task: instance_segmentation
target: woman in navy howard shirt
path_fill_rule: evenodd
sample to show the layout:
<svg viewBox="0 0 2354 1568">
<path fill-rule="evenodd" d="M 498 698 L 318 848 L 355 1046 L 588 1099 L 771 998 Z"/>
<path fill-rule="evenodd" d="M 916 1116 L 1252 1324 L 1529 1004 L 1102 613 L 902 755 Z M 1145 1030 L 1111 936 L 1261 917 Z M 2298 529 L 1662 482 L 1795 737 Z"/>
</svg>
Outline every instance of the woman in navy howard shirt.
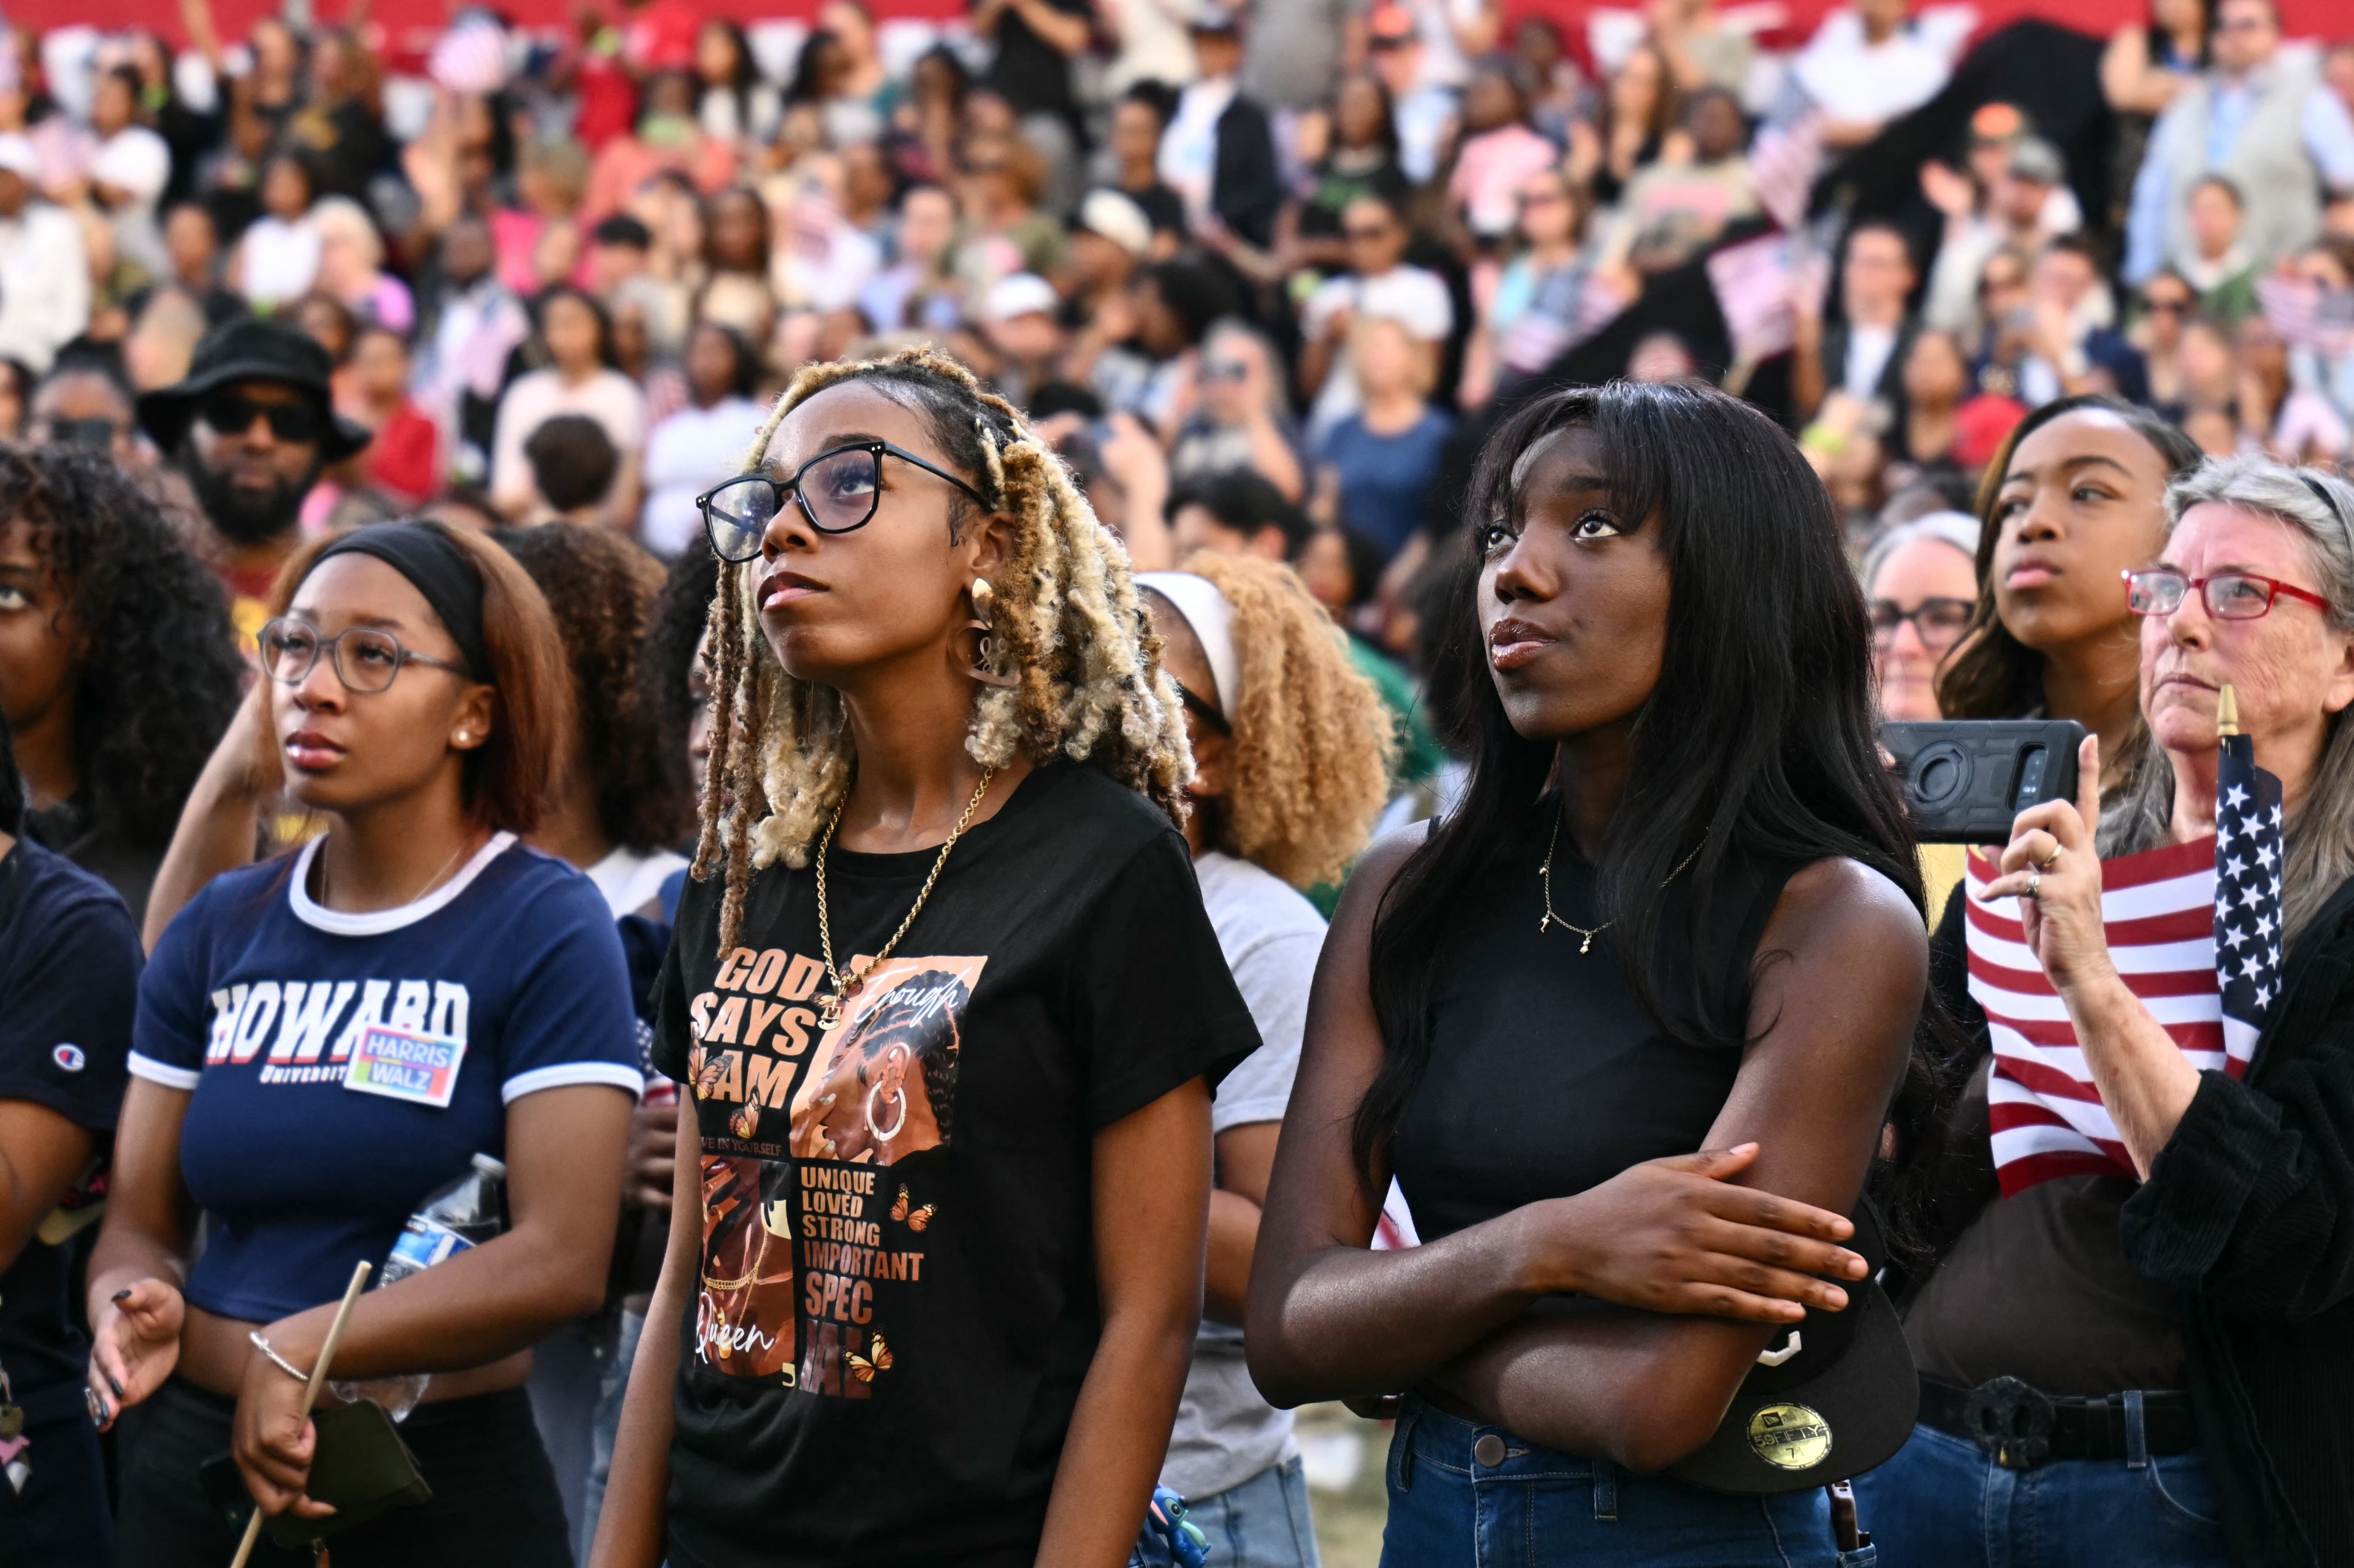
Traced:
<svg viewBox="0 0 2354 1568">
<path fill-rule="evenodd" d="M 511 1224 L 505 1234 L 361 1300 L 334 1362 L 340 1379 L 434 1372 L 425 1402 L 402 1429 L 435 1496 L 334 1538 L 340 1563 L 568 1563 L 556 1489 L 522 1390 L 531 1342 L 601 1299 L 630 1107 L 640 1083 L 622 952 L 601 898 L 584 876 L 514 842 L 532 827 L 571 722 L 560 647 L 545 599 L 494 546 L 427 524 L 396 524 L 348 535 L 291 565 L 262 641 L 270 735 L 299 800 L 327 816 L 328 832 L 294 856 L 220 876 L 173 920 L 143 980 L 111 1209 L 90 1272 L 91 1394 L 109 1420 L 129 1406 L 120 1552 L 143 1565 L 226 1562 L 235 1542 L 198 1478 L 205 1460 L 226 1449 L 265 1512 L 323 1515 L 305 1491 L 314 1434 L 297 1414 L 307 1373 L 355 1262 L 382 1263 L 408 1213 L 485 1151 L 507 1162 Z M 186 1262 L 197 1210 L 209 1219 L 205 1251 Z"/>
</svg>

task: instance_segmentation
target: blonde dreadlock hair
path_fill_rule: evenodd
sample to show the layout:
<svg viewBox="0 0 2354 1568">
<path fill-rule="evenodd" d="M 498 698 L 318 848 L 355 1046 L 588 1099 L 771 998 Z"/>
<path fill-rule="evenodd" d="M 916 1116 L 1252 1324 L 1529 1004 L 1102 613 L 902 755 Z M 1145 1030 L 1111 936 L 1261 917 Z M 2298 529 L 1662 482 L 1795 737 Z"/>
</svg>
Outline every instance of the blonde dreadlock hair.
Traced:
<svg viewBox="0 0 2354 1568">
<path fill-rule="evenodd" d="M 1193 768 L 1179 695 L 1160 664 L 1160 642 L 1140 608 L 1125 549 L 1093 513 L 1058 457 L 1029 429 L 1018 412 L 953 360 L 920 345 L 878 360 L 814 364 L 796 375 L 759 429 L 739 469 L 758 471 L 779 423 L 797 407 L 834 384 L 862 380 L 926 416 L 949 465 L 974 473 L 974 487 L 1014 520 L 1012 556 L 994 588 L 991 639 L 996 663 L 1018 677 L 1012 688 L 978 685 L 967 751 L 983 768 L 1003 768 L 1020 757 L 1043 765 L 1059 756 L 1087 762 L 1149 798 L 1182 824 Z M 708 624 L 714 721 L 693 875 L 705 881 L 724 865 L 726 884 L 718 938 L 723 951 L 736 945 L 751 874 L 779 861 L 799 868 L 848 789 L 855 764 L 846 712 L 834 690 L 798 680 L 784 670 L 756 622 L 749 565 L 723 564 Z M 951 536 L 963 525 L 969 503 L 960 495 L 950 514 Z"/>
<path fill-rule="evenodd" d="M 1199 552 L 1179 568 L 1213 582 L 1232 609 L 1231 634 L 1240 690 L 1233 724 L 1230 792 L 1202 803 L 1209 843 L 1223 852 L 1253 863 L 1299 889 L 1336 881 L 1363 847 L 1388 795 L 1388 770 L 1395 745 L 1394 726 L 1374 683 L 1352 664 L 1343 633 L 1288 567 L 1266 560 Z"/>
</svg>

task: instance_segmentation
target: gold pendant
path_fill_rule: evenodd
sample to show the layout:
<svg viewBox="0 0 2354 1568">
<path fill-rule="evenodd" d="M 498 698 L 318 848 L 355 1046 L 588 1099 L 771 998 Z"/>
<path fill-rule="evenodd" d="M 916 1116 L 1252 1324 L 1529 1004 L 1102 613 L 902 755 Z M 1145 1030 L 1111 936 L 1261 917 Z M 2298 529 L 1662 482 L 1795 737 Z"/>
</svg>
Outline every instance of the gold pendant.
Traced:
<svg viewBox="0 0 2354 1568">
<path fill-rule="evenodd" d="M 819 1021 L 822 1028 L 831 1028 L 839 1021 L 843 1002 L 843 997 L 838 991 L 820 998 Z"/>
</svg>

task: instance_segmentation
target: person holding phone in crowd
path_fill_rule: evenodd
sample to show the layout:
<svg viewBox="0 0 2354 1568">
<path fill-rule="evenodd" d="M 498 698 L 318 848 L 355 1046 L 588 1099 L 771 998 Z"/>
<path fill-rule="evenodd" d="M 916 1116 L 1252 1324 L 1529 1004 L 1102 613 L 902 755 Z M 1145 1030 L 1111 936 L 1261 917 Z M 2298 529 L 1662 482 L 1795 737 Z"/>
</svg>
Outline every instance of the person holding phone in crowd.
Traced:
<svg viewBox="0 0 2354 1568">
<path fill-rule="evenodd" d="M 1191 768 L 1178 690 L 1162 671 L 1122 553 L 1029 426 L 956 363 L 914 348 L 885 360 L 811 366 L 790 384 L 757 436 L 747 469 L 703 501 L 722 575 L 709 634 L 714 718 L 699 852 L 661 985 L 655 1063 L 683 1086 L 671 1242 L 631 1377 L 593 1561 L 604 1568 L 720 1568 L 802 1558 L 1121 1568 L 1135 1545 L 1169 1440 L 1199 1319 L 1212 1186 L 1211 1088 L 1260 1042 L 1220 950 L 1179 828 Z"/>
<path fill-rule="evenodd" d="M 107 1426 L 125 1415 L 119 1549 L 123 1561 L 162 1565 L 227 1563 L 238 1540 L 206 1478 L 207 1460 L 234 1456 L 228 1495 L 334 1530 L 333 1506 L 305 1490 L 317 1453 L 303 1390 L 355 1263 L 383 1264 L 410 1213 L 483 1154 L 504 1160 L 510 1221 L 504 1233 L 359 1299 L 333 1362 L 339 1380 L 434 1374 L 400 1432 L 433 1496 L 332 1536 L 341 1563 L 561 1564 L 569 1562 L 557 1492 L 522 1387 L 533 1342 L 601 1300 L 631 1104 L 642 1086 L 621 952 L 606 904 L 587 877 L 516 842 L 537 826 L 553 762 L 567 754 L 573 717 L 563 650 L 546 602 L 519 567 L 488 541 L 428 523 L 379 524 L 309 546 L 290 563 L 270 602 L 249 732 L 266 735 L 295 801 L 324 816 L 327 831 L 292 854 L 217 877 L 170 921 L 143 980 L 110 1204 L 88 1278 L 90 1414 Z M 191 1255 L 199 1212 L 207 1245 Z"/>
<path fill-rule="evenodd" d="M 1283 1113 L 1289 1098 L 1324 921 L 1303 890 L 1342 878 L 1384 802 L 1391 723 L 1377 687 L 1353 666 L 1342 634 L 1288 567 L 1261 559 L 1199 553 L 1181 571 L 1145 573 L 1138 580 L 1184 707 L 1195 772 L 1184 831 L 1211 922 L 1264 1043 L 1220 1085 L 1212 1107 L 1216 1161 L 1204 1318 L 1161 1481 L 1184 1497 L 1216 1560 L 1241 1568 L 1313 1568 L 1319 1555 L 1290 1414 L 1272 1409 L 1249 1381 L 1240 1329 L 1255 1239 Z M 1139 1551 L 1153 1568 L 1171 1563 L 1170 1548 L 1149 1532 Z"/>
<path fill-rule="evenodd" d="M 1259 1234 L 1246 1329 L 1253 1375 L 1274 1403 L 1405 1394 L 1389 1464 L 1385 1562 L 1437 1566 L 1486 1561 L 1490 1542 L 1525 1539 L 1532 1563 L 1865 1563 L 1836 1538 L 1822 1483 L 1873 1458 L 1867 1429 L 1904 1434 L 1913 1380 L 1850 1222 L 1890 1102 L 1915 1052 L 1927 945 L 1909 829 L 1873 742 L 1868 617 L 1825 493 L 1787 436 L 1753 409 L 1707 387 L 1619 383 L 1532 399 L 1490 438 L 1471 488 L 1473 564 L 1445 611 L 1433 705 L 1474 760 L 1462 805 L 1434 824 L 1382 842 L 1351 881 L 1336 915 Z M 1849 1388 L 1846 1406 L 1784 1404 L 1750 1403 L 1752 1369 Z M 1394 1175 L 1423 1245 L 1399 1252 L 1367 1248 Z"/>
<path fill-rule="evenodd" d="M 1937 990 L 1976 1035 L 1936 1182 L 1943 1258 L 1907 1303 L 1906 1327 L 1922 1378 L 1921 1428 L 1893 1461 L 1858 1484 L 1889 1560 L 1939 1568 L 2012 1563 L 2025 1551 L 2052 1563 L 2337 1563 L 2354 1552 L 2354 1504 L 2338 1461 L 2354 1432 L 2339 1392 L 2354 1379 L 2354 1266 L 2337 1239 L 2354 1207 L 2354 1179 L 2333 1152 L 2354 1139 L 2354 1032 L 2343 985 L 2354 950 L 2354 485 L 2254 457 L 2208 461 L 2168 489 L 2161 545 L 2115 588 L 2138 623 L 2138 705 L 2152 750 L 2124 789 L 2102 793 L 2099 736 L 2083 743 L 2079 796 L 2021 811 L 1998 864 L 1978 866 L 1940 937 Z M 2279 780 L 2280 802 L 2268 813 L 2218 783 L 2223 692 L 2231 691 L 2256 766 Z M 2253 1019 L 2218 1011 L 2218 970 L 2252 980 Z M 2168 956 L 2175 936 L 2194 937 L 2189 959 Z M 2243 925 L 2228 910 L 2269 896 Z"/>
</svg>

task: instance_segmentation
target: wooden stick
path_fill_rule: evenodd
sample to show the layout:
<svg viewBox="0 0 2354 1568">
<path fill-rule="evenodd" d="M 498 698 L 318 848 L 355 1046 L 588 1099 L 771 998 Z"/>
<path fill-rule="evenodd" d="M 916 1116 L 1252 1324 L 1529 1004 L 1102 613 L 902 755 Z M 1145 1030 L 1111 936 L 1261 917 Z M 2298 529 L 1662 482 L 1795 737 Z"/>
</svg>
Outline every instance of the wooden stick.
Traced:
<svg viewBox="0 0 2354 1568">
<path fill-rule="evenodd" d="M 357 1265 L 310 1374 L 301 1405 L 300 1419 L 307 1421 L 318 1393 L 326 1380 L 331 1361 L 353 1309 L 371 1273 L 371 1265 L 364 1260 Z M 258 1504 L 250 1518 L 230 1568 L 245 1568 L 256 1545 L 264 1517 Z"/>
</svg>

